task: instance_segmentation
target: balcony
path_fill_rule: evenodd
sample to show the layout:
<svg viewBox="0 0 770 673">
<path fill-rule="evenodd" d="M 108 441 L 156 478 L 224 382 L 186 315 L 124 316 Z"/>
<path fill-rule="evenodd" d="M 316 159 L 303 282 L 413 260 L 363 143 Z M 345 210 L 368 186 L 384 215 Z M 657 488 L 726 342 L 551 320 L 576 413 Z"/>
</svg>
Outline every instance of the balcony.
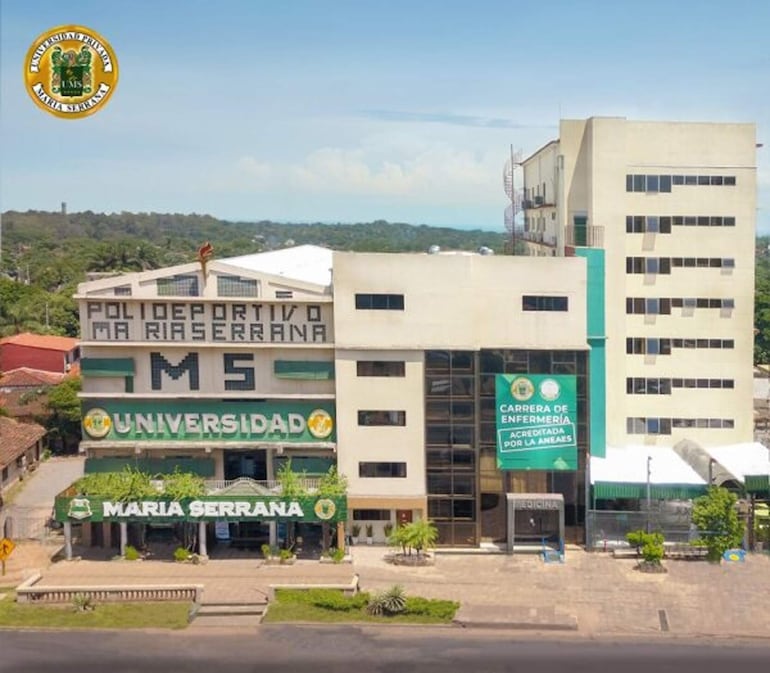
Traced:
<svg viewBox="0 0 770 673">
<path fill-rule="evenodd" d="M 543 207 L 554 207 L 555 205 L 552 199 L 547 199 L 542 196 L 533 196 L 532 199 L 524 199 L 522 202 L 522 209 L 524 210 L 537 209 Z"/>
<path fill-rule="evenodd" d="M 602 248 L 604 244 L 604 226 L 581 226 L 569 225 L 565 227 L 565 245 L 575 247 L 587 247 Z"/>
<path fill-rule="evenodd" d="M 548 232 L 536 231 L 523 231 L 518 233 L 522 239 L 528 242 L 541 244 L 552 247 L 556 247 L 556 236 Z"/>
</svg>

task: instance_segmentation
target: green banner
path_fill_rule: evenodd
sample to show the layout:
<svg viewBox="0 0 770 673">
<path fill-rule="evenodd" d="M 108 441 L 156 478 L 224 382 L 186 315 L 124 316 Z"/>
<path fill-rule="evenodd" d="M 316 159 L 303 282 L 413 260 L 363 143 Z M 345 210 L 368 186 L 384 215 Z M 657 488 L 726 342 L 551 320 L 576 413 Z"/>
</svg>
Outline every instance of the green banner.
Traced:
<svg viewBox="0 0 770 673">
<path fill-rule="evenodd" d="M 77 496 L 72 497 L 60 496 L 55 499 L 55 519 L 60 522 L 73 521 L 91 522 L 114 521 L 153 523 L 193 522 L 200 521 L 273 521 L 334 522 L 347 520 L 347 499 L 343 497 L 321 497 L 311 496 L 292 498 L 276 496 L 205 496 L 177 501 L 160 498 L 127 502 L 113 501 L 95 497 Z"/>
<path fill-rule="evenodd" d="M 107 400 L 102 401 L 84 400 L 83 432 L 86 439 L 136 441 L 158 440 L 169 441 L 203 441 L 208 440 L 240 442 L 247 441 L 293 443 L 334 442 L 335 438 L 334 403 L 329 401 L 289 401 L 283 402 L 194 400 L 179 402 L 160 400 L 149 401 Z"/>
<path fill-rule="evenodd" d="M 497 374 L 496 379 L 496 411 L 497 467 L 503 470 L 577 470 L 577 425 L 576 376 L 562 375 Z"/>
</svg>

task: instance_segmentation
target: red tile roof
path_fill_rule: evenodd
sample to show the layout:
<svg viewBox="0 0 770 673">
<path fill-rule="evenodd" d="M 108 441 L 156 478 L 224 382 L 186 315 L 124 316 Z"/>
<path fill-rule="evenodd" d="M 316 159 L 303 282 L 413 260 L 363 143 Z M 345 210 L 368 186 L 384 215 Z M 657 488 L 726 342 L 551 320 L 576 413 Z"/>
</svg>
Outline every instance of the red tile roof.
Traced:
<svg viewBox="0 0 770 673">
<path fill-rule="evenodd" d="M 9 417 L 19 419 L 30 418 L 44 416 L 49 416 L 51 413 L 47 406 L 47 402 L 48 398 L 46 392 L 39 395 L 30 395 L 30 390 L 19 389 L 4 393 L 0 392 L 0 408 L 3 408 Z"/>
<path fill-rule="evenodd" d="M 20 423 L 12 419 L 0 416 L 0 466 L 5 466 L 14 461 L 46 434 L 46 430 L 41 426 L 33 423 Z"/>
<path fill-rule="evenodd" d="M 7 388 L 34 388 L 42 386 L 54 385 L 62 381 L 66 375 L 62 373 L 53 372 L 25 367 L 20 367 L 0 374 L 0 390 Z"/>
<path fill-rule="evenodd" d="M 78 338 L 46 335 L 41 335 L 30 333 L 23 333 L 0 339 L 0 346 L 7 343 L 18 345 L 38 348 L 46 350 L 52 350 L 66 352 L 73 350 L 79 342 Z"/>
</svg>

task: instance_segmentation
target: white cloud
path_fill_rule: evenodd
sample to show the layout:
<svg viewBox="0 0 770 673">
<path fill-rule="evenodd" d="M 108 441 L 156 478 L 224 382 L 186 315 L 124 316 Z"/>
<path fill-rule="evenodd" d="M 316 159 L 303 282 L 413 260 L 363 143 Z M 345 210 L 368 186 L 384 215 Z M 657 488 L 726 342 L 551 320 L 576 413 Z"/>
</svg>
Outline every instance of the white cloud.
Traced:
<svg viewBox="0 0 770 673">
<path fill-rule="evenodd" d="M 315 149 L 296 163 L 269 162 L 253 156 L 244 156 L 238 159 L 227 180 L 218 184 L 218 188 L 260 191 L 272 190 L 320 193 L 332 196 L 378 196 L 395 197 L 416 203 L 489 203 L 504 199 L 499 183 L 503 158 L 495 153 L 483 153 L 459 149 L 443 142 L 408 141 L 402 138 L 370 137 L 354 148 L 326 147 Z"/>
</svg>

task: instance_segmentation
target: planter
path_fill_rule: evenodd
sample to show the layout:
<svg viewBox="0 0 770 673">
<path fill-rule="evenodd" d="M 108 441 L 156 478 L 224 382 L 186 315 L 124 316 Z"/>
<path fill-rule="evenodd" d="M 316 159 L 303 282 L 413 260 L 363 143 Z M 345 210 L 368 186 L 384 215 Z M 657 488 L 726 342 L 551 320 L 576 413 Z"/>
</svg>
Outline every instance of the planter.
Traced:
<svg viewBox="0 0 770 673">
<path fill-rule="evenodd" d="M 367 537 L 366 540 L 366 544 L 368 545 L 372 545 L 373 543 L 373 537 Z"/>
<path fill-rule="evenodd" d="M 289 558 L 271 557 L 262 560 L 264 565 L 277 566 L 284 566 L 293 565 L 296 560 L 296 555 Z"/>
</svg>

